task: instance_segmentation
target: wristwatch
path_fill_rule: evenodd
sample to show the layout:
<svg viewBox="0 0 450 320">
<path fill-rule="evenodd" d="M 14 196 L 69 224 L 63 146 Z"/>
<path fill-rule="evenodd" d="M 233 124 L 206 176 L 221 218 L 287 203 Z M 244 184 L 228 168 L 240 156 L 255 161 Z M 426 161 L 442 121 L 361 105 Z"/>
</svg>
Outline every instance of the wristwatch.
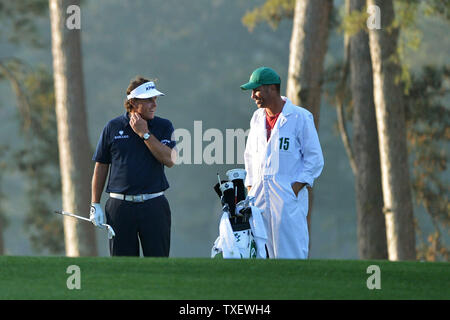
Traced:
<svg viewBox="0 0 450 320">
<path fill-rule="evenodd" d="M 143 140 L 148 140 L 150 138 L 151 134 L 148 132 L 146 133 L 142 136 Z"/>
</svg>

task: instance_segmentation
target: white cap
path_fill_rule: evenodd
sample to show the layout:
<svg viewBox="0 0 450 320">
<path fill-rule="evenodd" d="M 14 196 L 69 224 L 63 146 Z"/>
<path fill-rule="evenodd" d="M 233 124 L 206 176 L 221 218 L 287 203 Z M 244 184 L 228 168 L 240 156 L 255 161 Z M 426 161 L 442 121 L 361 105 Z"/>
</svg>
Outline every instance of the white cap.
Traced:
<svg viewBox="0 0 450 320">
<path fill-rule="evenodd" d="M 157 90 L 155 85 L 154 82 L 147 82 L 143 84 L 142 84 L 133 90 L 131 91 L 129 95 L 127 95 L 127 100 L 129 100 L 133 98 L 141 99 L 145 99 L 157 96 L 162 96 L 166 95 Z"/>
</svg>

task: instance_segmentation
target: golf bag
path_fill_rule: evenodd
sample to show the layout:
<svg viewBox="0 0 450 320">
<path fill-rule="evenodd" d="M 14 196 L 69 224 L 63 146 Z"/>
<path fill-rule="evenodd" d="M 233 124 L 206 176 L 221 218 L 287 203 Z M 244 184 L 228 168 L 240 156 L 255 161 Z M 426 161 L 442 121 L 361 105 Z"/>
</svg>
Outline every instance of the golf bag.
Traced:
<svg viewBox="0 0 450 320">
<path fill-rule="evenodd" d="M 253 205 L 253 199 L 246 196 L 246 189 L 244 183 L 246 173 L 244 169 L 233 169 L 226 172 L 228 180 L 221 180 L 213 187 L 220 198 L 222 206 L 222 215 L 219 224 L 219 236 L 214 243 L 211 253 L 211 257 L 236 258 L 266 258 L 265 245 L 267 238 L 260 210 Z"/>
</svg>

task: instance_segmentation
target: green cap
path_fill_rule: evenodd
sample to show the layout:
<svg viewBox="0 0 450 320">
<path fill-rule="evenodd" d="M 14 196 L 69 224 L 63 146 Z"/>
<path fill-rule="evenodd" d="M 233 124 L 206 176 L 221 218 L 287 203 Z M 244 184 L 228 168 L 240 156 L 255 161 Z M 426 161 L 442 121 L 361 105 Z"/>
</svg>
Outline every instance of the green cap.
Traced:
<svg viewBox="0 0 450 320">
<path fill-rule="evenodd" d="M 251 74 L 249 82 L 241 86 L 242 91 L 243 90 L 251 90 L 256 88 L 262 85 L 275 84 L 280 84 L 281 82 L 279 75 L 272 69 L 267 67 L 261 67 L 257 69 Z"/>
</svg>

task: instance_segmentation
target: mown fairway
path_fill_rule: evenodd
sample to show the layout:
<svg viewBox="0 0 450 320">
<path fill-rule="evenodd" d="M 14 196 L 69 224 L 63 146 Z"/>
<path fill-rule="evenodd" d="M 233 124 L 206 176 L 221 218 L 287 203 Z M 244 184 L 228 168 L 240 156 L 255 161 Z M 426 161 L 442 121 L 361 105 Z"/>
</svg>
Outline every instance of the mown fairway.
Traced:
<svg viewBox="0 0 450 320">
<path fill-rule="evenodd" d="M 199 300 L 220 299 L 246 300 L 309 299 L 450 299 L 450 264 L 444 263 L 329 260 L 292 261 L 288 260 L 233 260 L 190 258 L 76 258 L 54 257 L 24 257 L 2 256 L 0 260 L 0 299 L 180 299 Z M 366 283 L 371 274 L 366 274 L 369 265 L 378 265 L 381 271 L 381 290 L 368 290 Z M 80 268 L 81 278 L 81 289 L 69 290 L 66 283 L 71 274 L 65 272 L 70 265 L 76 265 Z"/>
</svg>

